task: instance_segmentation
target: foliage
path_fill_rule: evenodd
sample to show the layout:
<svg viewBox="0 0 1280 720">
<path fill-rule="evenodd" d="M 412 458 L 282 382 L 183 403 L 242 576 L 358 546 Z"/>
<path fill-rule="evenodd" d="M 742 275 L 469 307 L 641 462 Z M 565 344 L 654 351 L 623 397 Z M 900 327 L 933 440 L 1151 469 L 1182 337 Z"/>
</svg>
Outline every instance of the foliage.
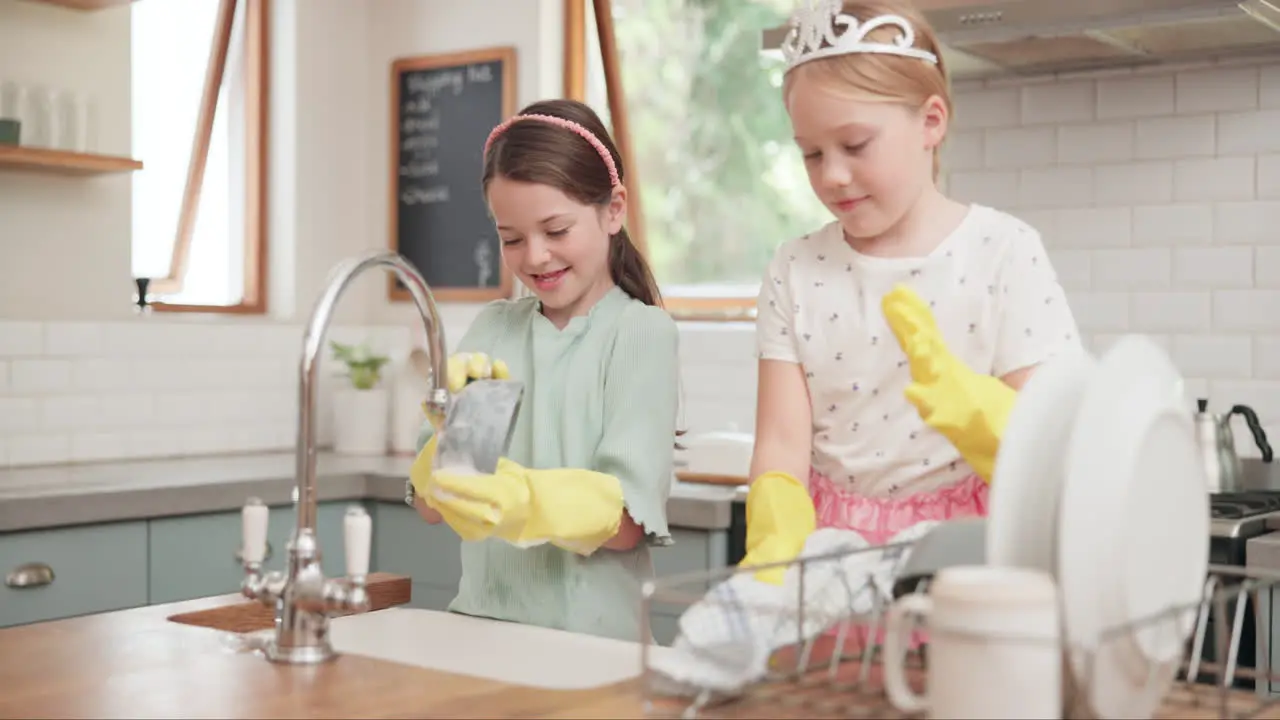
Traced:
<svg viewBox="0 0 1280 720">
<path fill-rule="evenodd" d="M 795 0 L 615 0 L 615 27 L 632 136 L 648 243 L 655 273 L 663 286 L 714 283 L 757 284 L 776 246 L 829 221 L 830 217 L 810 189 L 783 102 L 781 60 L 766 58 L 760 52 L 761 32 L 786 23 Z M 607 107 L 600 92 L 596 107 Z"/>
<path fill-rule="evenodd" d="M 389 358 L 375 353 L 366 345 L 354 346 L 331 341 L 330 343 L 334 359 L 344 363 L 347 368 L 346 376 L 351 380 L 353 387 L 359 390 L 366 390 L 374 388 L 380 380 L 382 367 L 389 362 Z"/>
</svg>

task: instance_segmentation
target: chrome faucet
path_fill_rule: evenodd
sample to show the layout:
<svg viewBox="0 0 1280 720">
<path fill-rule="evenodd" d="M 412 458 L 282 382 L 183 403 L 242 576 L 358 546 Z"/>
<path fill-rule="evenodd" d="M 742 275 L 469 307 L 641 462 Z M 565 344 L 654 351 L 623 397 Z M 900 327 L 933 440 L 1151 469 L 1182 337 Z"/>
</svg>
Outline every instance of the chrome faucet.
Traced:
<svg viewBox="0 0 1280 720">
<path fill-rule="evenodd" d="M 275 607 L 275 637 L 266 645 L 265 654 L 273 662 L 313 665 L 335 657 L 328 633 L 330 616 L 346 612 L 366 612 L 370 605 L 365 584 L 369 566 L 372 526 L 368 512 L 354 505 L 344 518 L 345 579 L 325 579 L 316 529 L 317 522 L 315 428 L 314 422 L 318 359 L 336 303 L 352 280 L 366 270 L 380 266 L 395 274 L 408 289 L 423 322 L 430 356 L 432 389 L 423 406 L 429 420 L 439 429 L 449 408 L 444 333 L 434 299 L 423 277 L 400 255 L 386 251 L 374 251 L 340 263 L 330 275 L 325 289 L 315 306 L 305 335 L 300 369 L 295 501 L 297 512 L 297 524 L 288 545 L 287 571 L 262 572 L 267 543 L 268 507 L 253 498 L 242 510 L 242 554 L 245 576 L 241 585 L 242 595 Z"/>
</svg>

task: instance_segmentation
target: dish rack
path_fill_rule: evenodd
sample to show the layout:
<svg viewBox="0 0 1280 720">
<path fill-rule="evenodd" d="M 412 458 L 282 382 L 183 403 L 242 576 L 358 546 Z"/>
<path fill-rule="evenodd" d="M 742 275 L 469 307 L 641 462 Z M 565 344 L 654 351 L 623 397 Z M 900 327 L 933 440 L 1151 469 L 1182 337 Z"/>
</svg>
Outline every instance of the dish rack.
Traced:
<svg viewBox="0 0 1280 720">
<path fill-rule="evenodd" d="M 879 598 L 870 613 L 852 614 L 828 626 L 826 632 L 772 652 L 765 677 L 729 695 L 673 681 L 654 668 L 655 645 L 642 645 L 641 693 L 646 718 L 910 718 L 889 702 L 882 683 L 881 649 L 875 639 L 883 638 L 885 614 L 893 598 L 907 592 L 927 592 L 927 576 L 908 583 L 897 581 L 894 588 L 867 587 Z M 1092 651 L 1063 641 L 1063 718 L 1093 718 L 1088 689 L 1072 673 L 1072 659 L 1085 662 L 1107 642 L 1134 642 L 1139 633 L 1167 632 L 1195 624 L 1184 647 L 1178 672 L 1154 716 L 1158 718 L 1280 718 L 1280 697 L 1236 686 L 1238 680 L 1252 680 L 1250 687 L 1268 687 L 1273 676 L 1267 639 L 1256 640 L 1256 668 L 1237 668 L 1237 654 L 1242 636 L 1246 599 L 1251 599 L 1257 629 L 1271 626 L 1259 618 L 1260 596 L 1267 597 L 1280 580 L 1280 573 L 1210 564 L 1199 600 L 1103 632 Z M 642 618 L 654 611 L 669 617 L 711 597 L 707 591 L 745 569 L 725 568 L 709 572 L 690 572 L 645 583 Z M 768 620 L 797 628 L 804 625 L 804 583 L 800 582 L 794 603 L 764 609 L 748 607 L 724 599 L 726 612 L 770 613 Z M 803 574 L 808 563 L 835 562 L 859 553 L 878 552 L 885 554 L 911 546 L 906 544 L 867 548 L 776 564 L 797 567 Z M 907 652 L 906 674 L 916 691 L 922 689 L 928 651 L 926 645 Z M 1207 638 L 1211 617 L 1213 628 L 1230 627 L 1231 633 L 1216 631 Z"/>
</svg>

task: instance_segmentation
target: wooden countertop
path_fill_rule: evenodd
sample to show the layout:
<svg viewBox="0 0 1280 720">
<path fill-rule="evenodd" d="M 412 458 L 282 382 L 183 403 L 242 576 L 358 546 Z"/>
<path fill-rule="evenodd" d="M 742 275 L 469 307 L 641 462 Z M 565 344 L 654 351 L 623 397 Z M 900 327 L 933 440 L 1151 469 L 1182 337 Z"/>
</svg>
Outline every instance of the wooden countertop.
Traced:
<svg viewBox="0 0 1280 720">
<path fill-rule="evenodd" d="M 464 717 L 549 718 L 644 718 L 637 681 L 583 691 L 538 690 L 474 677 L 424 669 L 348 654 L 318 666 L 292 666 L 272 664 L 248 649 L 239 633 L 214 628 L 233 627 L 241 633 L 271 627 L 271 611 L 234 594 L 4 629 L 0 628 L 0 718 L 453 718 Z M 816 717 L 811 707 L 788 707 L 785 689 L 779 703 L 730 706 L 708 716 L 733 717 Z M 370 593 L 376 610 L 408 601 L 409 578 L 379 574 L 371 576 Z M 1257 698 L 1246 693 L 1233 693 L 1234 710 L 1258 717 L 1280 718 L 1280 709 L 1271 706 L 1255 714 Z M 1157 717 L 1216 718 L 1215 704 L 1164 709 Z M 825 704 L 824 717 L 836 717 L 848 710 L 848 695 Z"/>
<path fill-rule="evenodd" d="M 633 683 L 586 691 L 542 691 L 466 676 L 423 669 L 347 654 L 320 666 L 279 666 L 245 649 L 237 633 L 169 620 L 176 615 L 195 623 L 221 615 L 245 632 L 271 626 L 270 611 L 235 594 L 1 629 L 0 639 L 0 718 L 239 718 L 606 717 L 643 717 Z M 403 597 L 374 603 L 378 609 L 407 601 L 407 578 Z"/>
</svg>

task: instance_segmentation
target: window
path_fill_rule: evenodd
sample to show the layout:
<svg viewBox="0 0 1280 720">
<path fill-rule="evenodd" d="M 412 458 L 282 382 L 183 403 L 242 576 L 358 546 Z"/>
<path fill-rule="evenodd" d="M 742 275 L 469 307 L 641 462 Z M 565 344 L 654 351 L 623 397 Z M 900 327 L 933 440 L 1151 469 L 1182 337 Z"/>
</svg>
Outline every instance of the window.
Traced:
<svg viewBox="0 0 1280 720">
<path fill-rule="evenodd" d="M 566 77 L 566 91 L 582 90 L 581 98 L 609 118 L 609 66 L 614 63 L 622 91 L 614 106 L 625 111 L 631 155 L 627 170 L 639 190 L 639 211 L 643 220 L 642 243 L 670 310 L 678 317 L 714 319 L 750 319 L 763 272 L 778 244 L 828 223 L 832 218 L 811 191 L 781 98 L 783 62 L 760 53 L 762 31 L 786 24 L 795 0 L 566 0 L 566 36 L 575 34 L 574 12 L 582 13 L 585 29 L 583 79 Z M 612 28 L 596 23 L 596 12 L 609 11 Z M 575 53 L 575 41 L 568 39 L 565 52 Z M 575 65 L 566 57 L 567 76 Z"/>
<path fill-rule="evenodd" d="M 185 0 L 181 2 L 142 2 L 132 4 L 132 125 L 134 154 L 143 159 L 144 169 L 133 175 L 133 275 L 152 279 L 149 289 L 156 310 L 255 313 L 265 312 L 266 26 L 267 0 Z"/>
</svg>

